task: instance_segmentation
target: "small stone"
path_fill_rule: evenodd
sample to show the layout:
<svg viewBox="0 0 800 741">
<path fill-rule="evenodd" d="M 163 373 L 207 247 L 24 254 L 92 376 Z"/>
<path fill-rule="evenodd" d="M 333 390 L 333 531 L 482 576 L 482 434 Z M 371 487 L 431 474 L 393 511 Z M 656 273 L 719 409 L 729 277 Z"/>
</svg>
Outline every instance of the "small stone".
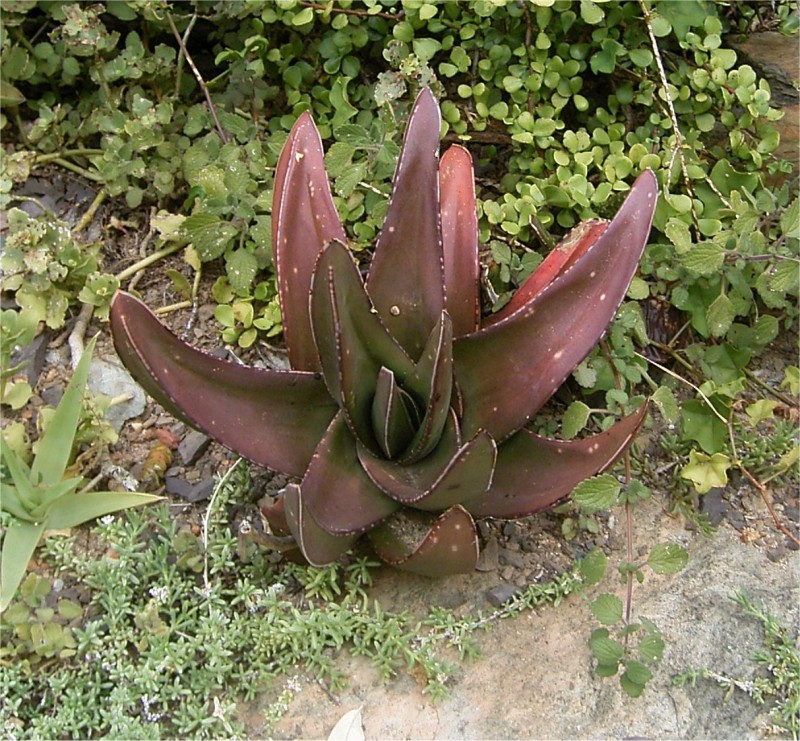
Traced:
<svg viewBox="0 0 800 741">
<path fill-rule="evenodd" d="M 520 592 L 520 588 L 513 584 L 501 583 L 486 591 L 486 599 L 495 607 L 500 607 L 513 598 L 516 594 Z"/>
<path fill-rule="evenodd" d="M 514 521 L 510 521 L 503 524 L 503 534 L 509 538 L 513 537 L 517 535 L 517 525 Z"/>
<path fill-rule="evenodd" d="M 190 430 L 186 435 L 179 445 L 178 452 L 184 465 L 191 465 L 195 463 L 206 450 L 211 441 L 209 437 L 198 431 L 194 430 Z"/>
<path fill-rule="evenodd" d="M 493 571 L 497 569 L 499 564 L 499 547 L 496 537 L 491 537 L 486 543 L 486 545 L 480 553 L 476 567 L 477 570 L 483 572 Z"/>
<path fill-rule="evenodd" d="M 191 484 L 187 481 L 179 477 L 165 477 L 165 488 L 168 493 L 178 496 L 189 502 L 195 503 L 209 498 L 213 490 L 214 485 L 214 481 L 213 477 L 205 479 L 195 484 Z"/>
<path fill-rule="evenodd" d="M 707 492 L 701 499 L 701 511 L 707 514 L 711 525 L 715 527 L 718 527 L 729 511 L 729 507 L 722 497 L 724 489 L 720 487 L 714 487 Z"/>
<path fill-rule="evenodd" d="M 145 408 L 146 398 L 143 390 L 121 364 L 104 360 L 99 358 L 93 358 L 89 372 L 88 387 L 94 394 L 102 394 L 113 398 L 126 397 L 128 400 L 112 405 L 106 413 L 105 418 L 118 433 L 121 429 L 123 424 L 127 419 L 141 415 Z"/>
<path fill-rule="evenodd" d="M 523 558 L 519 552 L 513 551 L 506 549 L 501 549 L 499 554 L 500 562 L 518 569 L 523 568 L 525 564 Z"/>
</svg>

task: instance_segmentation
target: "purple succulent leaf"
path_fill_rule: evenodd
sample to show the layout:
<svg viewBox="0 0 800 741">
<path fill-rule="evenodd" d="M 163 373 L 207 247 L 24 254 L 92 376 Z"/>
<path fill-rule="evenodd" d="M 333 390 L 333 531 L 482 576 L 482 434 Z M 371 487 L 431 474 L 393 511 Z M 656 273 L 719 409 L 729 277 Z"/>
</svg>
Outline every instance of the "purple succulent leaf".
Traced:
<svg viewBox="0 0 800 741">
<path fill-rule="evenodd" d="M 316 523 L 329 533 L 335 535 L 351 535 L 363 533 L 396 511 L 401 506 L 385 495 L 371 480 L 361 466 L 356 451 L 356 442 L 344 418 L 344 414 L 340 412 L 334 418 L 322 439 L 319 443 L 301 483 L 302 497 L 305 509 L 310 513 Z"/>
<path fill-rule="evenodd" d="M 422 351 L 426 340 L 444 308 L 443 263 L 439 203 L 438 153 L 441 121 L 438 104 L 428 87 L 419 94 L 410 115 L 394 179 L 392 194 L 384 224 L 378 238 L 367 280 L 367 288 L 377 310 L 391 333 L 412 358 L 417 358 Z"/>
<path fill-rule="evenodd" d="M 520 428 L 537 412 L 602 336 L 625 295 L 647 240 L 656 203 L 657 185 L 654 174 L 648 170 L 638 178 L 619 211 L 607 228 L 585 252 L 523 306 L 503 320 L 470 335 L 458 338 L 454 342 L 455 376 L 463 398 L 464 410 L 462 421 L 463 435 L 468 436 L 484 428 L 499 442 Z"/>
<path fill-rule="evenodd" d="M 455 145 L 448 149 L 442 157 L 439 168 L 440 201 L 446 308 L 453 321 L 453 330 L 455 337 L 478 330 L 480 319 L 478 226 L 472 160 L 468 151 L 462 147 Z"/>
<path fill-rule="evenodd" d="M 508 303 L 499 311 L 483 320 L 485 327 L 503 320 L 525 306 L 560 274 L 570 267 L 576 260 L 580 258 L 608 227 L 608 220 L 593 219 L 577 225 L 551 252 L 519 288 Z"/>
<path fill-rule="evenodd" d="M 399 569 L 430 577 L 439 577 L 474 571 L 479 553 L 477 533 L 473 519 L 465 509 L 456 505 L 434 520 L 430 514 L 404 510 L 371 532 L 369 536 L 378 555 L 389 564 Z M 422 537 L 410 544 L 406 534 L 410 531 L 422 532 Z"/>
<path fill-rule="evenodd" d="M 118 292 L 112 302 L 110 318 L 112 332 L 118 355 L 137 381 L 168 410 L 233 450 L 259 465 L 293 475 L 302 475 L 336 412 L 336 407 L 318 373 L 258 369 L 221 360 L 191 347 L 168 330 L 141 301 L 124 292 Z"/>
<path fill-rule="evenodd" d="M 358 446 L 358 455 L 362 466 L 374 483 L 389 496 L 402 504 L 426 511 L 441 511 L 457 503 L 463 503 L 485 492 L 491 483 L 496 459 L 496 445 L 486 432 L 481 432 L 464 445 L 460 443 L 455 415 L 451 411 L 448 422 L 437 448 L 428 456 L 415 464 L 405 465 L 374 456 L 362 446 Z"/>
<path fill-rule="evenodd" d="M 292 367 L 298 370 L 318 371 L 320 366 L 312 336 L 309 313 L 308 298 L 314 265 L 323 246 L 334 239 L 346 242 L 346 236 L 332 199 L 328 178 L 324 166 L 322 141 L 310 114 L 306 112 L 298 118 L 282 150 L 276 170 L 273 197 L 273 246 L 285 338 Z"/>
<path fill-rule="evenodd" d="M 378 375 L 375 395 L 372 404 L 372 427 L 379 446 L 384 456 L 389 459 L 397 458 L 412 440 L 419 425 L 419 416 L 414 400 L 397 383 L 393 372 L 385 367 L 380 370 Z"/>
<path fill-rule="evenodd" d="M 334 562 L 352 546 L 358 538 L 358 534 L 341 536 L 331 534 L 319 526 L 306 508 L 304 501 L 304 493 L 297 484 L 289 484 L 285 489 L 283 498 L 288 526 L 305 559 L 313 566 L 324 566 Z"/>
<path fill-rule="evenodd" d="M 356 437 L 375 452 L 379 451 L 372 427 L 372 405 L 380 369 L 385 367 L 391 370 L 400 382 L 413 371 L 414 365 L 386 329 L 371 304 L 352 254 L 343 243 L 335 241 L 327 245 L 319 257 L 313 275 L 310 301 L 313 335 L 322 365 L 322 374 L 331 395 L 344 411 L 348 424 Z"/>
<path fill-rule="evenodd" d="M 413 463 L 426 456 L 437 445 L 448 416 L 453 387 L 452 324 L 447 312 L 442 312 L 439 321 L 430 334 L 422 354 L 413 371 L 404 382 L 404 387 L 416 393 L 425 405 L 423 419 L 409 447 L 400 458 L 402 463 Z"/>
<path fill-rule="evenodd" d="M 636 436 L 646 416 L 647 403 L 633 413 L 623 418 L 601 433 L 579 440 L 562 441 L 546 438 L 525 430 L 520 430 L 500 446 L 492 484 L 485 494 L 464 503 L 466 507 L 475 517 L 493 517 L 510 519 L 529 515 L 551 507 L 567 497 L 578 483 L 609 468 Z"/>
</svg>

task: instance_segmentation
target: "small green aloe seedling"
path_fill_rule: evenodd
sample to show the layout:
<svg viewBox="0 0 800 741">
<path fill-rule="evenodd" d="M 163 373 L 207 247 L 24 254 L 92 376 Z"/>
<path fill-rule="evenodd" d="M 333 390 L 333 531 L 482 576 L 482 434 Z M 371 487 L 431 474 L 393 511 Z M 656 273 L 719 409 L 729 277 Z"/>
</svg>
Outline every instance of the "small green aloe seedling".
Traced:
<svg viewBox="0 0 800 741">
<path fill-rule="evenodd" d="M 94 518 L 123 509 L 153 502 L 161 498 L 150 494 L 106 491 L 80 492 L 82 477 L 65 478 L 80 417 L 83 393 L 87 380 L 90 362 L 95 342 L 94 338 L 87 347 L 64 393 L 45 434 L 41 437 L 33 462 L 29 467 L 0 435 L 0 459 L 3 465 L 3 479 L 0 491 L 0 509 L 12 518 L 4 534 L 0 567 L 0 613 L 7 608 L 24 576 L 29 561 L 43 533 L 47 530 L 72 528 Z"/>
</svg>

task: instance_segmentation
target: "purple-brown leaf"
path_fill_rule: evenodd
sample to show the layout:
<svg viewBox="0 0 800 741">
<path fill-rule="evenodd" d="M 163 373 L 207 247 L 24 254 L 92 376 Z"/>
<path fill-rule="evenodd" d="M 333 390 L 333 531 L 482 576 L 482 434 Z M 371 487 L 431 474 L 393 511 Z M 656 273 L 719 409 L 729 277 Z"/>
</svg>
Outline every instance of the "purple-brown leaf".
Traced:
<svg viewBox="0 0 800 741">
<path fill-rule="evenodd" d="M 434 520 L 432 516 L 412 510 L 403 510 L 389 520 L 370 532 L 370 538 L 376 551 L 381 558 L 397 568 L 425 576 L 438 577 L 474 571 L 479 553 L 477 533 L 473 519 L 463 507 L 456 505 Z"/>
<path fill-rule="evenodd" d="M 296 122 L 283 149 L 276 169 L 273 199 L 273 246 L 281 306 L 284 334 L 291 364 L 295 370 L 319 371 L 319 363 L 311 332 L 308 302 L 312 272 L 319 253 L 325 244 L 335 239 L 346 242 L 345 233 L 332 200 L 328 178 L 324 166 L 322 142 L 310 114 L 304 112 Z"/>
<path fill-rule="evenodd" d="M 455 144 L 444 153 L 439 166 L 441 222 L 444 263 L 445 305 L 453 323 L 453 332 L 456 337 L 477 330 L 480 320 L 479 283 L 478 226 L 472 160 L 468 151 Z"/>
<path fill-rule="evenodd" d="M 337 536 L 326 531 L 317 524 L 305 506 L 303 493 L 300 486 L 290 483 L 285 490 L 283 499 L 288 526 L 304 557 L 313 566 L 325 566 L 335 561 L 355 543 L 359 536 L 353 535 Z"/>
<path fill-rule="evenodd" d="M 123 292 L 118 292 L 112 301 L 110 319 L 115 346 L 120 357 L 139 383 L 169 411 L 257 464 L 293 475 L 302 475 L 336 411 L 336 407 L 317 373 L 258 369 L 223 361 L 190 347 L 170 332 L 141 301 Z"/>
<path fill-rule="evenodd" d="M 440 130 L 440 116 L 438 104 L 429 89 L 425 88 L 420 92 L 410 115 L 394 179 L 392 194 L 384 224 L 378 238 L 367 281 L 368 291 L 381 317 L 390 331 L 413 360 L 422 352 L 426 340 L 444 308 L 443 265 L 439 204 L 438 154 Z"/>
<path fill-rule="evenodd" d="M 640 176 L 617 214 L 595 243 L 527 303 L 502 321 L 454 341 L 455 375 L 463 397 L 464 409 L 462 428 L 465 437 L 485 428 L 496 440 L 501 441 L 522 427 L 543 405 L 602 336 L 625 295 L 647 240 L 656 203 L 657 186 L 654 174 L 648 170 Z"/>
<path fill-rule="evenodd" d="M 520 430 L 500 447 L 492 485 L 485 494 L 464 503 L 466 508 L 477 517 L 518 518 L 549 508 L 566 498 L 579 482 L 608 468 L 635 437 L 645 418 L 647 404 L 599 434 L 578 440 L 562 441 L 545 438 L 525 430 Z"/>
<path fill-rule="evenodd" d="M 329 533 L 336 535 L 361 534 L 397 510 L 400 505 L 382 493 L 367 475 L 359 463 L 356 452 L 356 443 L 345 422 L 341 412 L 333 420 L 325 435 L 318 445 L 301 484 L 304 505 L 316 523 Z"/>
</svg>

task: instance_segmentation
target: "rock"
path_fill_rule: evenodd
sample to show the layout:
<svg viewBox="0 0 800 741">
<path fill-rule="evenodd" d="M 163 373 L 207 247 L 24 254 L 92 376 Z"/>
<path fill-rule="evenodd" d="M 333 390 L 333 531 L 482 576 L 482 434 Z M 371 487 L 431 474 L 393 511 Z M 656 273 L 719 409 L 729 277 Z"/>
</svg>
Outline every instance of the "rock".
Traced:
<svg viewBox="0 0 800 741">
<path fill-rule="evenodd" d="M 499 562 L 499 547 L 496 537 L 491 537 L 486 543 L 486 545 L 480 553 L 476 567 L 477 570 L 484 572 L 497 570 Z"/>
<path fill-rule="evenodd" d="M 190 430 L 185 436 L 178 447 L 178 452 L 185 466 L 191 465 L 195 463 L 206 450 L 211 442 L 210 438 L 201 432 L 194 430 Z"/>
<path fill-rule="evenodd" d="M 127 371 L 121 364 L 96 357 L 91 362 L 87 386 L 93 394 L 101 394 L 114 398 L 128 396 L 128 400 L 115 404 L 108 409 L 105 419 L 118 433 L 126 420 L 138 416 L 144 412 L 146 399 L 144 392 Z"/>
<path fill-rule="evenodd" d="M 213 477 L 207 478 L 195 484 L 190 483 L 181 477 L 165 476 L 165 488 L 168 494 L 172 494 L 192 503 L 202 501 L 209 498 L 214 488 L 214 481 Z"/>
<path fill-rule="evenodd" d="M 701 511 L 707 514 L 710 522 L 714 527 L 718 527 L 729 511 L 729 507 L 727 502 L 723 500 L 722 496 L 724 488 L 716 487 L 709 490 L 701 499 Z"/>
<path fill-rule="evenodd" d="M 500 583 L 486 592 L 486 599 L 495 607 L 500 607 L 511 599 L 521 591 L 518 587 L 512 584 L 504 583 Z"/>
<path fill-rule="evenodd" d="M 524 568 L 525 563 L 523 558 L 519 552 L 513 551 L 505 548 L 500 550 L 499 555 L 500 563 L 506 564 L 515 568 L 518 569 Z"/>
</svg>

